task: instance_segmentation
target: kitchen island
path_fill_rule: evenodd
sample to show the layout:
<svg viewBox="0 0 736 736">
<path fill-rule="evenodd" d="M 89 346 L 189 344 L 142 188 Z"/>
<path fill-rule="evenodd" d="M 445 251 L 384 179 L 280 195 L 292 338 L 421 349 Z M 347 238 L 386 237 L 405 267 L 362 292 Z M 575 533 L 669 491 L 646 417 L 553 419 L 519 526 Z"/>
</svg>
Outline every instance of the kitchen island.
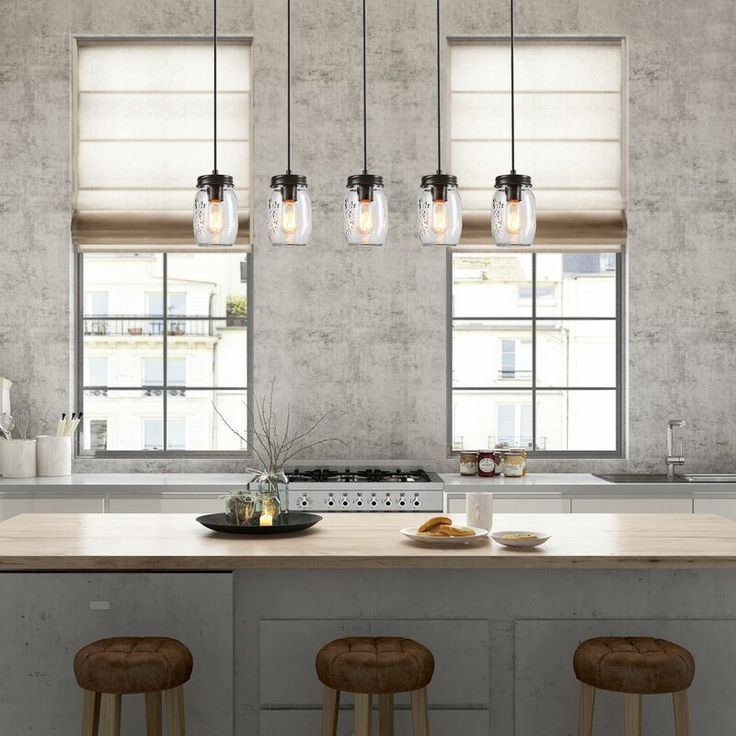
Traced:
<svg viewBox="0 0 736 736">
<path fill-rule="evenodd" d="M 693 732 L 703 736 L 727 733 L 736 719 L 736 703 L 730 691 L 736 663 L 736 522 L 710 515 L 496 515 L 493 529 L 524 528 L 550 532 L 550 542 L 537 550 L 511 551 L 491 542 L 450 549 L 413 543 L 397 533 L 400 527 L 425 520 L 426 514 L 332 514 L 307 533 L 267 538 L 229 537 L 206 531 L 189 514 L 27 514 L 0 523 L 0 734 L 77 734 L 81 699 L 70 669 L 74 651 L 85 643 L 108 635 L 167 635 L 182 639 L 194 653 L 195 671 L 186 693 L 190 733 L 200 736 L 278 736 L 319 733 L 320 687 L 312 670 L 315 651 L 332 638 L 356 634 L 406 635 L 422 641 L 436 654 L 437 670 L 429 692 L 434 736 L 567 736 L 575 731 L 577 689 L 570 663 L 576 643 L 593 635 L 654 635 L 674 640 L 693 651 L 698 667 L 691 695 Z M 674 733 L 668 698 L 645 700 L 644 728 L 647 736 Z M 620 699 L 603 692 L 597 702 L 596 735 L 621 732 Z M 124 714 L 124 733 L 142 733 L 142 704 L 128 697 Z M 409 734 L 407 701 L 399 699 L 398 734 Z M 349 719 L 341 719 L 345 735 L 350 733 Z"/>
</svg>

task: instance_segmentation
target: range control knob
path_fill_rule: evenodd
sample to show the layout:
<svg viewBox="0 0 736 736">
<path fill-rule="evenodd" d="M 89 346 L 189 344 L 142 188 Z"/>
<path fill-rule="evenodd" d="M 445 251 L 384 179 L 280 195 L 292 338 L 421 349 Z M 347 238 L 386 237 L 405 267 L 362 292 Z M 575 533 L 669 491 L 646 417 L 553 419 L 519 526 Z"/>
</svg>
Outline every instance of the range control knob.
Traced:
<svg viewBox="0 0 736 736">
<path fill-rule="evenodd" d="M 387 495 L 384 501 L 384 504 L 387 508 L 392 506 L 392 501 L 391 497 Z"/>
<path fill-rule="evenodd" d="M 399 507 L 403 508 L 407 506 L 407 501 L 403 494 L 402 494 L 398 502 Z"/>
<path fill-rule="evenodd" d="M 356 500 L 355 503 L 356 507 L 361 508 L 364 506 L 364 502 L 361 496 L 359 495 Z"/>
<path fill-rule="evenodd" d="M 331 494 L 327 499 L 326 504 L 328 508 L 332 508 L 334 507 L 336 502 L 334 498 Z"/>
<path fill-rule="evenodd" d="M 415 496 L 412 503 L 413 507 L 416 508 L 420 507 L 421 503 L 420 499 L 418 495 L 415 495 Z"/>
<path fill-rule="evenodd" d="M 299 498 L 298 503 L 299 507 L 304 508 L 309 507 L 311 502 L 310 503 L 310 499 L 305 495 L 303 495 Z"/>
<path fill-rule="evenodd" d="M 341 505 L 343 508 L 347 508 L 349 505 L 349 500 L 347 496 L 348 495 L 344 495 L 341 501 Z"/>
<path fill-rule="evenodd" d="M 378 499 L 374 496 L 372 496 L 370 501 L 369 503 L 370 507 L 374 508 L 377 507 L 378 503 Z"/>
</svg>

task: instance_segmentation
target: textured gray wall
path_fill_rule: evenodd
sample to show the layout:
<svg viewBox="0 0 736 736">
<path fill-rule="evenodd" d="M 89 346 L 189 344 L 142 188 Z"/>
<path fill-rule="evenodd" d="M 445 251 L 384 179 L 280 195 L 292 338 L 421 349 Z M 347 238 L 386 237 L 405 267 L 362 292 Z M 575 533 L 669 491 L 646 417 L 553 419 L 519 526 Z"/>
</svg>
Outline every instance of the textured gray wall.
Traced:
<svg viewBox="0 0 736 736">
<path fill-rule="evenodd" d="M 254 338 L 255 390 L 262 394 L 273 376 L 278 376 L 281 401 L 291 403 L 302 422 L 319 410 L 335 409 L 325 431 L 347 441 L 332 454 L 349 460 L 415 459 L 448 468 L 446 444 L 446 261 L 443 253 L 424 251 L 414 237 L 414 199 L 419 176 L 433 169 L 433 4 L 425 0 L 372 0 L 370 4 L 369 114 L 372 169 L 386 177 L 392 219 L 386 248 L 359 252 L 342 245 L 341 204 L 345 176 L 360 169 L 359 5 L 348 15 L 344 0 L 295 2 L 294 165 L 310 178 L 316 226 L 310 248 L 291 251 L 271 249 L 263 222 L 269 178 L 283 169 L 284 2 L 221 0 L 222 31 L 254 36 L 255 243 Z M 688 469 L 736 469 L 735 398 L 733 388 L 736 305 L 731 294 L 736 273 L 734 141 L 736 8 L 728 0 L 619 2 L 607 0 L 529 0 L 518 7 L 518 28 L 522 34 L 619 35 L 628 39 L 629 62 L 628 461 L 596 463 L 595 468 L 657 469 L 662 463 L 664 422 L 676 414 L 690 420 L 685 436 Z M 16 381 L 16 400 L 30 400 L 36 409 L 72 385 L 71 342 L 70 153 L 71 39 L 74 34 L 194 34 L 209 30 L 209 3 L 180 0 L 113 2 L 109 0 L 4 0 L 0 44 L 0 160 L 6 184 L 0 196 L 3 263 L 0 308 L 0 373 Z M 507 26 L 506 2 L 446 1 L 445 31 L 452 36 L 502 34 Z M 226 469 L 222 462 L 137 463 L 135 468 Z M 538 461 L 534 469 L 591 468 L 589 463 Z M 127 462 L 85 462 L 78 469 L 130 468 Z"/>
</svg>

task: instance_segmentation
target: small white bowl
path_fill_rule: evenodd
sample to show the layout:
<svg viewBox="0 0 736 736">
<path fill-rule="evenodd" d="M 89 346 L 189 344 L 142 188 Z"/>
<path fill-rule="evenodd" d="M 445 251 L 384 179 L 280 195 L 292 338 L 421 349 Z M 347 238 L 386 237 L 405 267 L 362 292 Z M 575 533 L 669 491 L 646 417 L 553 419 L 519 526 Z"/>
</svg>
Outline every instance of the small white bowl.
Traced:
<svg viewBox="0 0 736 736">
<path fill-rule="evenodd" d="M 505 530 L 503 531 L 493 532 L 491 535 L 492 539 L 500 544 L 510 547 L 535 547 L 545 543 L 551 536 L 543 532 L 524 530 Z M 534 538 L 504 538 L 504 535 L 510 535 L 514 534 L 534 535 Z"/>
</svg>

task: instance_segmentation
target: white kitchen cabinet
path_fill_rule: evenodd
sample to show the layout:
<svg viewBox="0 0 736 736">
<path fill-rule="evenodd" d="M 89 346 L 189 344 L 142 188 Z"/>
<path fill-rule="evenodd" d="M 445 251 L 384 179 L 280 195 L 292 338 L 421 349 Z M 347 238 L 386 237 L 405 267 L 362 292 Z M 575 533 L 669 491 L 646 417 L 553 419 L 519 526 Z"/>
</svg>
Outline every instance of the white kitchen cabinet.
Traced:
<svg viewBox="0 0 736 736">
<path fill-rule="evenodd" d="M 72 498 L 50 498 L 46 497 L 30 498 L 6 498 L 0 499 L 0 519 L 4 520 L 22 513 L 104 513 L 104 497 L 100 497 Z"/>
<path fill-rule="evenodd" d="M 622 498 L 586 498 L 572 499 L 571 509 L 573 513 L 681 513 L 688 514 L 693 512 L 693 501 L 689 498 Z"/>
<path fill-rule="evenodd" d="M 493 509 L 494 513 L 570 513 L 570 500 L 562 498 L 504 498 L 494 497 Z M 448 493 L 447 498 L 447 513 L 465 513 L 466 507 L 466 493 Z"/>
<path fill-rule="evenodd" d="M 129 497 L 123 498 L 111 496 L 109 500 L 109 511 L 113 513 L 215 513 L 224 511 L 224 503 L 219 494 L 209 494 L 175 495 L 169 496 L 165 494 L 155 497 Z"/>
<path fill-rule="evenodd" d="M 694 498 L 694 513 L 705 514 L 717 514 L 732 519 L 736 519 L 736 498 Z"/>
</svg>

